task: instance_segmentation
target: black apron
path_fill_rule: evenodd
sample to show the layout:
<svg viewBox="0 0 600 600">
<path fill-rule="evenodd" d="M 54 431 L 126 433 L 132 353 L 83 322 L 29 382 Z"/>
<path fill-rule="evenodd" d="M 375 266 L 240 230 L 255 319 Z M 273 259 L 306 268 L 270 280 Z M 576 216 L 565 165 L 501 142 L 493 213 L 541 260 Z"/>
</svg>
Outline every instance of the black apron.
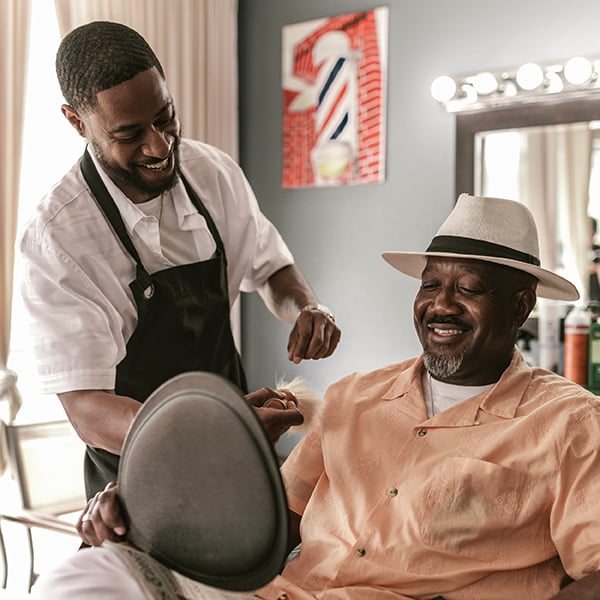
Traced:
<svg viewBox="0 0 600 600">
<path fill-rule="evenodd" d="M 126 229 L 120 214 L 86 150 L 82 158 L 81 171 L 98 204 L 120 241 L 136 263 L 136 278 L 129 285 L 136 303 L 138 314 L 137 325 L 126 346 L 126 355 L 117 366 L 115 388 L 116 394 L 130 397 L 142 403 L 161 384 L 177 374 L 190 371 L 206 371 L 223 375 L 247 394 L 247 385 L 240 356 L 235 346 L 231 329 L 227 274 L 227 264 L 224 246 L 214 222 L 202 202 L 181 173 L 180 177 L 191 200 L 206 221 L 217 247 L 214 256 L 205 261 L 168 268 L 150 275 L 145 269 Z M 102 449 L 87 446 L 84 467 L 86 494 L 89 499 L 110 481 L 116 481 L 119 457 Z"/>
</svg>

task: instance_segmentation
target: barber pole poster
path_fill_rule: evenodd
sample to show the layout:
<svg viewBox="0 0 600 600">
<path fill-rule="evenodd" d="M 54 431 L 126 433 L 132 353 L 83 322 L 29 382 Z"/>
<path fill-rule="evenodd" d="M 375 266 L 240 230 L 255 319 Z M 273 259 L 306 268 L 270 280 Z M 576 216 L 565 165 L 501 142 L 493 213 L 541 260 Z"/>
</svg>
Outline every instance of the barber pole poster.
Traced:
<svg viewBox="0 0 600 600">
<path fill-rule="evenodd" d="M 285 26 L 282 31 L 283 140 L 282 184 L 284 188 L 295 188 L 377 183 L 385 181 L 385 93 L 387 62 L 388 8 L 380 8 Z"/>
</svg>

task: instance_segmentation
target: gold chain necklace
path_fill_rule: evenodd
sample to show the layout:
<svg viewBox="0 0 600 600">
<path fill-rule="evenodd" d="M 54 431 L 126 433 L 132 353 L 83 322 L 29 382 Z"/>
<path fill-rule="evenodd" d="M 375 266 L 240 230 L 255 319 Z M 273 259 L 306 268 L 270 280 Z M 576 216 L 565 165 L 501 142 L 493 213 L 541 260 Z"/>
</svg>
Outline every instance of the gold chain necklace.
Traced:
<svg viewBox="0 0 600 600">
<path fill-rule="evenodd" d="M 158 224 L 159 228 L 160 228 L 162 220 L 163 212 L 164 196 L 164 192 L 162 195 L 161 193 L 160 204 L 160 208 L 158 220 Z"/>
</svg>

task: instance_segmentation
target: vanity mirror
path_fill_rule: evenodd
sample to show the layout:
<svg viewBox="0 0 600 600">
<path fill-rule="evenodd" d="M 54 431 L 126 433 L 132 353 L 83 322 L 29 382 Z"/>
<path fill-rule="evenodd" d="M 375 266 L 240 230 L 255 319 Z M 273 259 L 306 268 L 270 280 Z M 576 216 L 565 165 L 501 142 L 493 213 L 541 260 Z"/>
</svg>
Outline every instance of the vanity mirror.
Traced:
<svg viewBox="0 0 600 600">
<path fill-rule="evenodd" d="M 456 113 L 456 140 L 455 191 L 474 193 L 475 154 L 475 143 L 477 134 L 501 130 L 516 130 L 524 128 L 549 126 L 583 122 L 593 123 L 600 120 L 600 96 L 557 102 L 544 102 L 529 104 L 523 104 L 475 112 Z"/>
<path fill-rule="evenodd" d="M 584 304 L 600 300 L 592 253 L 599 240 L 593 241 L 594 220 L 588 215 L 594 176 L 598 178 L 600 171 L 600 130 L 600 97 L 590 96 L 575 99 L 522 103 L 472 112 L 456 113 L 455 197 L 464 192 L 478 195 L 512 197 L 521 200 L 534 198 L 532 209 L 538 224 L 542 264 L 561 273 L 577 285 Z M 562 353 L 561 348 L 562 322 L 570 306 L 553 306 L 539 302 L 524 330 L 534 335 L 534 363 L 561 372 Z M 511 148 L 511 154 L 501 153 L 506 147 Z M 593 216 L 600 218 L 600 209 Z"/>
<path fill-rule="evenodd" d="M 549 268 L 560 271 L 577 285 L 586 303 L 597 291 L 590 288 L 589 275 L 591 271 L 590 255 L 592 248 L 593 221 L 588 215 L 593 178 L 598 177 L 599 147 L 600 96 L 575 99 L 519 104 L 481 111 L 456 113 L 455 197 L 464 192 L 482 195 L 500 195 L 526 201 L 527 196 L 539 227 L 542 263 Z M 593 205 L 591 211 L 595 218 L 600 217 Z"/>
</svg>

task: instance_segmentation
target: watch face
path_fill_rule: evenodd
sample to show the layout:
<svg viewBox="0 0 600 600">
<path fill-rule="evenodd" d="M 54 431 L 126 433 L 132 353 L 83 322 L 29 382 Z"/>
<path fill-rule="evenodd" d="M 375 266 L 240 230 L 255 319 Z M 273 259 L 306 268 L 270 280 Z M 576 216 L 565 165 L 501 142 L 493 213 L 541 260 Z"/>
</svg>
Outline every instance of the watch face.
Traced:
<svg viewBox="0 0 600 600">
<path fill-rule="evenodd" d="M 316 309 L 326 314 L 331 320 L 335 321 L 335 318 L 333 313 L 330 308 L 326 306 L 321 304 L 317 304 Z"/>
<path fill-rule="evenodd" d="M 325 314 L 333 321 L 335 321 L 335 317 L 331 309 L 324 305 L 319 303 L 315 304 L 310 304 L 303 307 L 300 312 L 307 310 L 316 310 Z"/>
</svg>

